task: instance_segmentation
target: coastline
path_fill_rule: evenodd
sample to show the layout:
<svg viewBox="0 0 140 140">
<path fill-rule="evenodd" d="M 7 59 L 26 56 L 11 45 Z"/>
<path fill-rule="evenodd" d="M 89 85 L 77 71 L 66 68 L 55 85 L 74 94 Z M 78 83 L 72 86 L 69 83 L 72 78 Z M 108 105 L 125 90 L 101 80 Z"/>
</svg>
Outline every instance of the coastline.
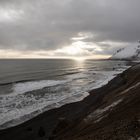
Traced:
<svg viewBox="0 0 140 140">
<path fill-rule="evenodd" d="M 13 127 L 23 123 L 33 118 L 46 111 L 50 110 L 54 108 L 58 108 L 65 104 L 76 102 L 83 100 L 85 97 L 89 95 L 89 91 L 101 87 L 106 84 L 112 79 L 132 65 L 130 62 L 122 61 L 117 62 L 111 61 L 112 62 L 104 61 L 97 62 L 95 61 L 89 61 L 89 64 L 86 64 L 88 68 L 84 69 L 83 65 L 86 62 L 82 62 L 82 64 L 83 70 L 81 70 L 70 68 L 64 72 L 62 72 L 66 74 L 59 76 L 61 72 L 58 71 L 57 76 L 54 76 L 54 80 L 45 80 L 27 81 L 23 82 L 11 83 L 10 85 L 0 86 L 1 95 L 0 96 L 0 102 L 1 106 L 0 111 L 0 130 L 10 128 L 8 127 Z M 73 71 L 77 71 L 77 73 L 71 73 L 71 69 Z M 101 63 L 105 63 L 101 67 L 99 66 Z M 94 65 L 94 62 L 96 66 L 92 66 Z M 60 79 L 58 78 L 60 76 Z M 51 92 L 52 94 L 49 93 Z"/>
<path fill-rule="evenodd" d="M 0 139 L 3 140 L 8 140 L 12 139 L 17 140 L 33 140 L 44 140 L 58 139 L 62 140 L 67 138 L 68 139 L 75 140 L 73 139 L 85 140 L 89 137 L 89 133 L 88 133 L 84 135 L 84 132 L 88 131 L 87 130 L 82 133 L 81 129 L 93 127 L 92 132 L 96 134 L 96 136 L 93 135 L 95 140 L 96 138 L 100 136 L 98 132 L 94 130 L 97 128 L 97 123 L 94 124 L 95 118 L 90 120 L 91 119 L 85 121 L 85 117 L 86 119 L 91 113 L 100 108 L 103 108 L 106 103 L 109 107 L 109 105 L 107 102 L 109 98 L 110 102 L 114 101 L 113 95 L 115 95 L 116 91 L 122 92 L 133 86 L 133 84 L 138 84 L 135 82 L 140 82 L 140 64 L 136 64 L 138 65 L 133 66 L 127 70 L 117 76 L 113 79 L 106 85 L 97 89 L 95 89 L 91 91 L 89 96 L 87 96 L 84 100 L 77 102 L 64 105 L 62 107 L 54 109 L 47 111 L 32 119 L 20 125 L 10 128 L 4 130 L 0 130 Z M 98 127 L 104 125 L 102 124 L 107 124 L 108 120 L 106 121 L 103 120 L 108 118 L 107 116 L 100 121 L 99 122 Z M 88 122 L 93 122 L 93 126 L 88 127 L 90 123 Z M 118 100 L 121 99 L 117 96 L 115 99 L 117 98 Z M 126 96 L 125 95 L 127 94 L 125 94 L 120 97 Z M 77 134 L 79 134 L 78 136 L 77 138 Z M 100 138 L 101 140 L 104 138 Z M 139 84 L 138 87 L 140 86 Z"/>
</svg>

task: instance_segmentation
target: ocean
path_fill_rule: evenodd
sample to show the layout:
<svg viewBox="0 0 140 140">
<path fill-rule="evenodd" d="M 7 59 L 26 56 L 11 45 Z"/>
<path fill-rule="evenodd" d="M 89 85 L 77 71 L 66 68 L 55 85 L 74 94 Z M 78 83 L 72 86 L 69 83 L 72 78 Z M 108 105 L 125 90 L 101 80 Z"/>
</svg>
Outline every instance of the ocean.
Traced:
<svg viewBox="0 0 140 140">
<path fill-rule="evenodd" d="M 114 77 L 125 70 L 130 66 L 129 62 L 125 61 L 98 60 L 86 60 L 80 61 L 64 59 L 14 59 L 10 60 L 9 59 L 5 60 L 0 60 L 0 129 L 4 129 L 10 127 L 20 124 L 40 114 L 45 111 L 62 106 L 62 105 L 83 100 L 87 96 L 89 95 L 89 91 L 93 89 L 98 88 L 106 84 Z"/>
</svg>

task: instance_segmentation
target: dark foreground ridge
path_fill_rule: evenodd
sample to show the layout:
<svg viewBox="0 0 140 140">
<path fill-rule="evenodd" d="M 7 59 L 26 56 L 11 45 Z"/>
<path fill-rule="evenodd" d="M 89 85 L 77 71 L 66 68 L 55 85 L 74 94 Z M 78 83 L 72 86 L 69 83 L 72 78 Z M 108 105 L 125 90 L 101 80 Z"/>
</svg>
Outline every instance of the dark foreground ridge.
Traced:
<svg viewBox="0 0 140 140">
<path fill-rule="evenodd" d="M 140 64 L 137 64 L 116 77 L 112 80 L 106 85 L 98 89 L 91 91 L 89 96 L 82 101 L 65 105 L 57 109 L 50 110 L 18 126 L 4 130 L 0 130 L 0 140 L 67 140 L 126 140 L 140 140 Z"/>
</svg>

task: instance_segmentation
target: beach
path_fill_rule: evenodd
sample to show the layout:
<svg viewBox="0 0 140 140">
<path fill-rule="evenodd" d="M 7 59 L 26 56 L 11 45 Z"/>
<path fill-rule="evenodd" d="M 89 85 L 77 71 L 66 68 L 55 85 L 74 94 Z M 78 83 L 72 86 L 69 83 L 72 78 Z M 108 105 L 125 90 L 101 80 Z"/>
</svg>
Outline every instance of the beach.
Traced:
<svg viewBox="0 0 140 140">
<path fill-rule="evenodd" d="M 78 102 L 67 104 L 59 108 L 54 109 L 47 111 L 32 119 L 20 125 L 3 130 L 0 131 L 0 140 L 10 140 L 12 139 L 17 140 L 56 140 L 62 140 L 66 139 L 71 140 L 88 140 L 86 139 L 103 140 L 107 139 L 114 140 L 119 139 L 123 140 L 128 139 L 138 139 L 140 136 L 140 126 L 139 122 L 140 118 L 140 84 L 140 64 L 136 64 L 121 74 L 118 75 L 106 85 L 100 88 L 90 91 L 90 95 L 83 100 Z"/>
</svg>

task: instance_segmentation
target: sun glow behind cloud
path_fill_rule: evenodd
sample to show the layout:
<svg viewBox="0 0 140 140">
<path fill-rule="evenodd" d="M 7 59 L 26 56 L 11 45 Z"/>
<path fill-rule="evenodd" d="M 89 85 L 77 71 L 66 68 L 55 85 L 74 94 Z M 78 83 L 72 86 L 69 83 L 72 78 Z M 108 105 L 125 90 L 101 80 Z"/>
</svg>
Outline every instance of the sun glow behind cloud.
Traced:
<svg viewBox="0 0 140 140">
<path fill-rule="evenodd" d="M 61 49 L 58 49 L 53 52 L 56 54 L 60 54 L 72 56 L 78 55 L 81 56 L 91 55 L 96 51 L 102 51 L 102 49 L 98 46 L 97 45 L 90 42 L 77 41 L 77 42 L 72 43 L 71 45 L 66 47 L 62 47 Z"/>
<path fill-rule="evenodd" d="M 84 41 L 87 39 L 93 38 L 93 34 L 89 33 L 90 32 L 86 33 L 81 33 L 80 31 L 76 37 L 72 37 L 71 39 L 72 41 L 71 45 L 63 47 L 59 48 L 61 49 L 57 49 L 53 51 L 51 51 L 55 54 L 53 55 L 60 56 L 67 56 L 75 58 L 75 57 L 85 59 L 85 58 L 90 56 L 90 57 L 97 54 L 95 53 L 97 52 L 101 52 L 103 51 L 100 46 L 99 46 L 96 44 L 92 42 Z"/>
<path fill-rule="evenodd" d="M 52 50 L 40 50 L 36 51 L 31 50 L 29 51 L 24 50 L 24 48 L 25 47 L 20 46 L 23 48 L 22 50 L 13 50 L 9 49 L 5 50 L 0 50 L 0 58 L 59 58 L 63 59 L 64 58 L 68 58 L 80 61 L 82 61 L 86 59 L 101 59 L 110 57 L 110 55 L 100 55 L 98 54 L 103 52 L 103 51 L 101 47 L 95 43 L 91 42 L 89 42 L 85 41 L 85 39 L 93 37 L 94 36 L 90 33 L 78 33 L 78 35 L 77 37 L 73 37 L 71 38 L 73 41 L 70 45 L 62 47 L 58 49 Z"/>
</svg>

